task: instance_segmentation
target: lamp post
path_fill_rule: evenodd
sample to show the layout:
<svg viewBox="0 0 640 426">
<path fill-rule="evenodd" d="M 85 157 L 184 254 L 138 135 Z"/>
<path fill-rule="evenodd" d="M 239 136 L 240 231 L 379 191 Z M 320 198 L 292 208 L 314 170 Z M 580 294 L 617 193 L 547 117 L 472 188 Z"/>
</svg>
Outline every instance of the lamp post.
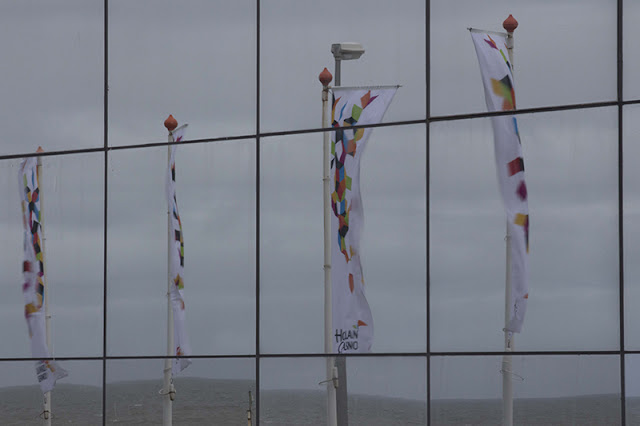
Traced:
<svg viewBox="0 0 640 426">
<path fill-rule="evenodd" d="M 362 45 L 356 42 L 343 42 L 341 43 L 336 43 L 331 45 L 331 51 L 335 60 L 334 79 L 335 77 L 335 86 L 341 86 L 341 60 L 354 60 L 359 58 L 363 55 L 365 51 Z"/>
<path fill-rule="evenodd" d="M 505 298 L 505 327 L 504 331 L 505 345 L 505 352 L 512 352 L 514 349 L 514 338 L 513 333 L 507 330 L 511 315 L 511 236 L 509 232 L 509 227 L 507 222 L 506 233 L 506 275 Z M 513 395 L 512 372 L 512 359 L 511 355 L 504 354 L 502 362 L 503 386 L 503 422 L 504 426 L 513 426 Z M 513 52 L 514 42 L 513 33 L 518 25 L 517 19 L 510 15 L 503 23 L 503 27 L 507 32 L 507 36 L 506 40 L 509 59 L 512 69 L 513 76 Z"/>
<path fill-rule="evenodd" d="M 172 426 L 172 401 L 174 400 L 175 392 L 172 381 L 172 358 L 165 358 L 164 363 L 163 388 L 163 426 Z M 168 257 L 167 264 L 168 273 L 167 312 L 167 355 L 171 356 L 175 354 L 174 339 L 174 332 L 173 313 L 171 299 L 171 277 L 170 269 L 171 261 L 170 257 L 171 247 L 171 238 L 168 238 L 168 249 L 167 253 Z M 164 125 L 168 131 L 168 143 L 174 142 L 173 131 L 178 125 L 177 120 L 171 115 L 165 120 Z M 171 213 L 169 207 L 167 208 L 168 228 L 170 234 L 171 230 Z M 171 162 L 171 145 L 168 145 L 168 162 Z"/>
<path fill-rule="evenodd" d="M 336 375 L 334 371 L 334 358 L 327 355 L 332 354 L 332 335 L 331 260 L 331 252 L 330 248 L 331 232 L 330 175 L 330 136 L 329 132 L 323 132 L 323 218 L 324 252 L 324 346 L 326 357 L 326 379 L 320 383 L 325 383 L 327 387 L 327 426 L 337 426 L 336 413 Z M 325 68 L 320 74 L 319 79 L 323 87 L 322 94 L 322 128 L 329 127 L 327 107 L 328 103 L 329 85 L 332 80 L 332 74 Z"/>
<path fill-rule="evenodd" d="M 49 309 L 49 289 L 46 271 L 46 261 L 47 257 L 43 255 L 43 272 L 44 276 L 43 279 L 45 286 L 44 294 L 45 320 L 46 346 L 50 353 L 52 352 L 51 335 L 51 317 Z M 44 424 L 47 426 L 51 426 L 52 422 L 51 405 L 52 401 L 51 396 L 51 391 L 49 391 L 44 394 L 44 404 L 43 417 L 45 421 Z M 43 181 L 42 176 L 42 157 L 38 155 L 36 171 L 39 189 L 40 205 L 40 211 L 44 213 L 44 199 L 41 185 Z M 42 232 L 41 249 L 43 254 L 45 253 L 45 247 L 46 237 L 43 229 Z M 45 152 L 41 146 L 35 152 L 40 153 Z M 41 225 L 42 226 L 44 218 L 41 218 Z"/>
<path fill-rule="evenodd" d="M 348 411 L 346 361 L 346 357 L 336 357 L 334 363 L 337 376 L 337 386 L 335 390 L 336 404 L 336 422 L 337 426 L 348 426 Z M 363 55 L 365 51 L 362 45 L 356 42 L 344 42 L 332 44 L 331 51 L 335 60 L 335 86 L 341 86 L 341 60 L 353 60 L 358 59 Z M 324 243 L 329 245 L 330 239 Z M 324 155 L 328 158 L 328 152 Z"/>
</svg>

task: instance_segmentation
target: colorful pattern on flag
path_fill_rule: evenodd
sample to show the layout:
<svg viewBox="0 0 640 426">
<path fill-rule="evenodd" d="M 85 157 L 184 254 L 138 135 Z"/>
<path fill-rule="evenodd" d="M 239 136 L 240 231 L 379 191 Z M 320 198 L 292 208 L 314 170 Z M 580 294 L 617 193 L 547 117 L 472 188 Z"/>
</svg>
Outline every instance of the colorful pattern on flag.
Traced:
<svg viewBox="0 0 640 426">
<path fill-rule="evenodd" d="M 510 319 L 507 330 L 513 332 L 520 332 L 523 324 L 528 296 L 528 264 L 529 236 L 528 195 L 524 175 L 524 164 L 517 122 L 513 115 L 491 117 L 494 134 L 494 145 L 498 179 L 507 217 L 508 231 L 511 237 L 511 251 L 510 278 L 511 286 Z M 490 34 L 472 31 L 471 35 L 478 58 L 485 91 L 485 101 L 489 112 L 515 110 L 516 106 L 512 67 L 508 59 L 508 50 L 506 46 L 506 35 Z"/>
<path fill-rule="evenodd" d="M 384 88 L 333 88 L 332 127 L 342 127 L 332 132 L 331 151 L 331 168 L 332 184 L 331 205 L 333 212 L 331 219 L 331 233 L 335 239 L 331 241 L 332 317 L 332 322 L 335 332 L 333 338 L 333 351 L 339 353 L 370 352 L 373 341 L 373 321 L 371 311 L 364 293 L 364 281 L 359 251 L 359 243 L 364 223 L 362 203 L 359 186 L 360 174 L 360 160 L 370 134 L 373 129 L 369 128 L 349 129 L 344 127 L 379 123 L 390 103 L 397 89 L 396 87 Z"/>
<path fill-rule="evenodd" d="M 22 286 L 25 306 L 25 317 L 28 327 L 33 358 L 39 359 L 36 363 L 37 378 L 43 393 L 50 391 L 54 388 L 56 380 L 69 375 L 54 361 L 40 358 L 51 358 L 46 339 L 45 299 L 46 283 L 44 265 L 43 240 L 44 242 L 39 180 L 40 178 L 37 167 L 37 161 L 35 157 L 25 158 L 21 163 L 19 173 L 19 184 L 24 232 L 23 249 L 24 253 L 23 270 L 24 282 Z"/>
<path fill-rule="evenodd" d="M 191 349 L 187 335 L 186 326 L 185 306 L 183 294 L 184 286 L 184 244 L 182 226 L 176 198 L 176 181 L 175 158 L 176 145 L 170 145 L 170 156 L 167 175 L 167 196 L 170 219 L 169 238 L 169 270 L 171 285 L 170 295 L 173 315 L 175 356 L 181 357 L 173 360 L 172 367 L 172 374 L 177 374 L 190 365 L 192 361 L 187 357 L 191 355 Z M 174 141 L 178 142 L 182 140 L 184 136 L 186 124 L 172 132 Z"/>
</svg>

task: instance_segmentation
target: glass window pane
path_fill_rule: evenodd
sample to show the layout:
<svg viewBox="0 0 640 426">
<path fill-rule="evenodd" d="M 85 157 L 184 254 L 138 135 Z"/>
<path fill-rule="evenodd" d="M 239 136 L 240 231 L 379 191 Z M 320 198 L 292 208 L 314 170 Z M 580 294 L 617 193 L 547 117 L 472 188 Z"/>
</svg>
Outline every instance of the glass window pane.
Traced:
<svg viewBox="0 0 640 426">
<path fill-rule="evenodd" d="M 515 2 L 499 0 L 489 2 L 434 0 L 431 4 L 431 95 L 430 102 L 432 115 L 444 115 L 486 111 L 484 95 L 475 51 L 467 27 L 503 32 L 502 23 L 511 13 L 520 23 L 515 33 L 514 68 L 518 108 L 524 108 L 601 101 L 616 100 L 616 3 L 611 0 L 588 0 L 577 2 Z"/>
<path fill-rule="evenodd" d="M 349 357 L 346 361 L 348 397 L 348 421 L 353 425 L 426 424 L 426 359 L 422 357 L 383 358 L 371 357 Z M 271 424 L 325 424 L 327 413 L 327 393 L 325 384 L 319 384 L 326 376 L 326 358 L 306 358 L 265 358 L 261 359 L 260 396 L 261 400 L 260 423 Z"/>
<path fill-rule="evenodd" d="M 621 424 L 619 356 L 568 356 L 512 356 L 513 384 L 513 424 L 523 425 L 574 424 Z M 477 356 L 471 357 L 433 357 L 431 363 L 431 420 L 433 425 L 464 424 L 501 424 L 503 413 L 502 388 L 502 357 Z"/>
<path fill-rule="evenodd" d="M 67 424 L 102 425 L 102 360 L 97 360 L 93 361 L 58 361 L 61 367 L 68 371 L 68 376 L 58 380 L 51 394 L 51 408 L 53 424 Z M 40 416 L 43 411 L 43 395 L 37 380 L 34 362 L 30 361 L 18 362 L 2 361 L 0 365 L 0 416 L 3 424 L 12 425 L 42 425 L 43 421 Z"/>
<path fill-rule="evenodd" d="M 109 8 L 109 145 L 149 143 L 166 140 L 166 130 L 161 126 L 164 119 L 170 112 L 179 120 L 188 120 L 192 123 L 187 139 L 198 139 L 232 135 L 244 135 L 255 133 L 256 99 L 256 6 L 253 0 L 222 2 L 187 0 L 178 2 L 149 0 L 110 0 Z"/>
<path fill-rule="evenodd" d="M 255 143 L 250 139 L 230 142 L 181 145 L 176 151 L 176 193 L 184 237 L 184 290 L 187 330 L 194 354 L 249 354 L 255 352 Z M 108 353 L 115 355 L 161 355 L 166 353 L 167 277 L 167 207 L 165 188 L 167 168 L 167 147 L 110 152 L 109 198 Z"/>
<path fill-rule="evenodd" d="M 617 108 L 532 114 L 517 117 L 523 147 L 531 222 L 530 247 L 530 294 L 523 332 L 516 337 L 516 350 L 614 350 L 618 348 L 619 328 L 617 153 Z M 433 123 L 431 134 L 431 293 L 431 349 L 438 351 L 475 351 L 504 349 L 505 217 L 496 181 L 492 131 L 490 118 Z"/>
<path fill-rule="evenodd" d="M 359 60 L 343 60 L 341 67 L 341 82 L 343 86 L 378 85 L 402 85 L 384 118 L 386 122 L 426 118 L 425 50 L 425 1 L 405 0 L 397 2 L 373 2 L 365 0 L 348 1 L 332 0 L 323 2 L 320 7 L 314 0 L 289 0 L 261 3 L 261 37 L 260 78 L 261 84 L 261 131 L 286 130 L 321 127 L 321 85 L 317 78 L 325 66 L 335 75 L 331 44 L 342 42 L 360 42 L 366 51 Z"/>
<path fill-rule="evenodd" d="M 377 128 L 373 131 L 361 163 L 361 184 L 365 223 L 361 243 L 362 262 L 367 298 L 375 322 L 373 350 L 377 352 L 413 352 L 426 350 L 426 207 L 425 127 L 420 125 Z M 324 308 L 323 272 L 322 135 L 318 133 L 261 139 L 261 352 L 272 353 L 323 352 Z"/>
<path fill-rule="evenodd" d="M 626 413 L 626 424 L 631 425 L 636 424 L 640 424 L 640 376 L 636 373 L 640 367 L 640 354 L 632 354 L 625 357 L 625 379 Z"/>
<path fill-rule="evenodd" d="M 326 424 L 327 400 L 326 385 L 321 383 L 326 376 L 326 360 L 320 357 L 308 358 L 262 358 L 260 362 L 260 424 L 303 425 L 317 425 Z"/>
<path fill-rule="evenodd" d="M 625 161 L 623 186 L 624 190 L 624 260 L 625 306 L 625 345 L 627 350 L 640 350 L 640 313 L 636 308 L 640 300 L 640 245 L 638 241 L 640 233 L 640 171 L 634 165 L 640 158 L 640 148 L 637 137 L 640 131 L 640 106 L 636 105 L 624 106 L 623 124 L 624 128 L 624 138 L 623 153 Z"/>
<path fill-rule="evenodd" d="M 45 0 L 26 0 L 18 2 L 1 2 L 0 7 L 0 38 L 6 41 L 2 48 L 0 92 L 5 106 L 2 112 L 3 139 L 0 149 L 0 154 L 13 154 L 35 151 L 40 144 L 48 151 L 78 148 L 95 148 L 103 145 L 104 37 L 104 0 L 61 0 L 53 2 Z"/>
<path fill-rule="evenodd" d="M 175 398 L 172 404 L 173 418 L 176 424 L 203 425 L 220 424 L 218 425 L 244 424 L 247 420 L 247 411 L 250 407 L 249 391 L 254 399 L 256 395 L 255 378 L 255 359 L 197 359 L 178 376 L 173 379 Z M 148 360 L 117 360 L 109 361 L 107 367 L 106 423 L 135 424 L 161 424 L 163 419 L 163 377 L 164 359 L 150 359 Z M 255 417 L 255 402 L 251 409 Z"/>
<path fill-rule="evenodd" d="M 393 424 L 412 425 L 423 425 L 427 423 L 427 408 L 426 403 L 427 395 L 426 358 L 422 357 L 348 357 L 346 363 L 348 396 L 348 419 L 350 425 L 375 425 L 384 426 Z"/>
<path fill-rule="evenodd" d="M 41 205 L 44 236 L 45 284 L 49 298 L 49 312 L 51 316 L 51 353 L 56 356 L 102 356 L 103 278 L 104 155 L 100 153 L 63 156 L 52 156 L 42 157 L 42 169 L 40 181 Z M 22 293 L 23 276 L 22 272 L 23 252 L 23 229 L 18 176 L 21 159 L 0 161 L 0 194 L 5 202 L 0 210 L 0 224 L 4 242 L 0 251 L 0 281 L 7 285 L 0 285 L 0 318 L 3 324 L 0 328 L 0 357 L 31 357 L 28 329 L 24 315 L 25 304 Z"/>
<path fill-rule="evenodd" d="M 638 52 L 636 41 L 640 38 L 640 29 L 637 25 L 637 17 L 640 16 L 640 3 L 632 0 L 624 0 L 623 5 L 623 80 L 624 100 L 640 99 L 640 82 L 637 76 L 638 71 L 640 68 L 640 52 Z"/>
</svg>

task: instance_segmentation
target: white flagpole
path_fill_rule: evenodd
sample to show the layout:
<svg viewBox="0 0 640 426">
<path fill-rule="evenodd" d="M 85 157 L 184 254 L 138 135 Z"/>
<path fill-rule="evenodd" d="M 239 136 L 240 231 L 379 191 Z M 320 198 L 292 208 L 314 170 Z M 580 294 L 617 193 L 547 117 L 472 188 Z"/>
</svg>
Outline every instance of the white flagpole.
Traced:
<svg viewBox="0 0 640 426">
<path fill-rule="evenodd" d="M 168 241 L 167 264 L 167 338 L 167 356 L 174 356 L 174 335 L 173 314 L 171 302 L 171 287 L 170 258 L 172 247 L 171 232 L 172 224 L 170 207 L 167 207 L 167 237 Z M 172 358 L 166 358 L 164 364 L 163 401 L 163 426 L 172 426 L 172 403 L 174 395 L 174 391 L 172 381 Z M 177 122 L 171 114 L 165 121 L 164 124 L 168 131 L 168 142 L 174 142 L 172 131 L 177 127 Z M 171 145 L 169 145 L 167 161 L 168 167 L 170 166 L 171 156 Z"/>
<path fill-rule="evenodd" d="M 37 159 L 37 165 L 36 170 L 38 182 L 40 205 L 40 221 L 42 238 L 41 245 L 43 264 L 44 297 L 45 311 L 46 344 L 50 354 L 52 354 L 50 328 L 50 321 L 51 317 L 49 311 L 49 291 L 46 270 L 45 236 L 43 222 L 44 224 L 44 200 L 42 186 L 42 163 L 40 155 Z M 51 424 L 51 391 L 49 391 L 44 394 L 44 405 L 43 416 L 45 425 L 50 426 Z M 39 146 L 36 152 L 39 153 L 44 152 L 43 148 Z"/>
<path fill-rule="evenodd" d="M 511 315 L 511 236 L 509 232 L 509 225 L 507 221 L 506 232 L 506 269 L 505 292 L 505 326 L 504 330 L 505 344 L 505 352 L 512 352 L 514 349 L 514 337 L 513 333 L 507 330 Z M 513 392 L 512 369 L 512 356 L 504 354 L 502 362 L 503 388 L 503 406 L 504 426 L 513 426 Z M 509 59 L 512 69 L 512 75 L 514 71 L 513 54 L 514 41 L 513 34 L 519 23 L 510 15 L 503 23 L 503 27 L 507 32 L 507 36 L 506 40 Z"/>
<path fill-rule="evenodd" d="M 504 426 L 513 426 L 513 405 L 512 372 L 512 356 L 504 354 L 502 362 L 503 396 L 503 406 Z M 512 352 L 514 348 L 513 333 L 507 330 L 510 319 L 511 291 L 510 267 L 511 257 L 510 251 L 511 249 L 511 236 L 509 232 L 507 222 L 506 241 L 506 269 L 505 292 L 505 326 L 504 330 L 505 344 L 505 352 Z"/>
<path fill-rule="evenodd" d="M 323 206 L 324 228 L 324 332 L 325 336 L 324 343 L 325 354 L 333 353 L 332 344 L 332 313 L 331 282 L 331 214 L 330 191 L 330 136 L 329 132 L 323 132 Z M 327 426 L 337 426 L 336 391 L 336 380 L 334 361 L 334 357 L 327 356 L 326 363 L 327 407 Z M 329 86 L 333 76 L 325 67 L 318 78 L 323 86 L 322 95 L 322 128 L 329 127 L 327 111 Z"/>
</svg>

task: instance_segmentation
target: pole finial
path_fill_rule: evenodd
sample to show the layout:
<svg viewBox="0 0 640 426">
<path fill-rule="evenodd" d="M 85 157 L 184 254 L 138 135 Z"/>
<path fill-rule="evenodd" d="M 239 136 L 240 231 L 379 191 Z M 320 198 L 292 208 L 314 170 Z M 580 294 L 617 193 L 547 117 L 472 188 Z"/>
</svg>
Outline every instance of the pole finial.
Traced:
<svg viewBox="0 0 640 426">
<path fill-rule="evenodd" d="M 178 123 L 176 119 L 171 115 L 169 115 L 169 117 L 164 121 L 164 125 L 167 129 L 167 130 L 171 132 L 172 131 L 177 127 Z"/>
<path fill-rule="evenodd" d="M 333 77 L 329 70 L 325 67 L 323 71 L 321 72 L 319 76 L 319 80 L 325 88 L 327 86 L 332 82 Z"/>
<path fill-rule="evenodd" d="M 508 33 L 512 33 L 518 26 L 518 21 L 510 14 L 505 20 L 503 23 L 503 27 Z"/>
<path fill-rule="evenodd" d="M 40 153 L 44 152 L 44 150 L 40 145 L 36 151 L 36 153 Z"/>
</svg>

